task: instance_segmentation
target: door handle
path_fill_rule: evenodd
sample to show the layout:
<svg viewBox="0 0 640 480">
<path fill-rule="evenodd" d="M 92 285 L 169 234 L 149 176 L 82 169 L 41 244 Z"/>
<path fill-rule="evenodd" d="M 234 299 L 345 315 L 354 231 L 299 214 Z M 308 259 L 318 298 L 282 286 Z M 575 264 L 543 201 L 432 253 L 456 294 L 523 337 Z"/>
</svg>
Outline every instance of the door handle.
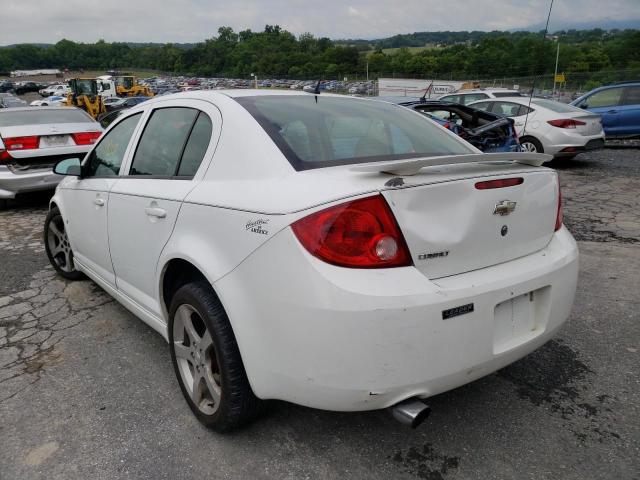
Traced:
<svg viewBox="0 0 640 480">
<path fill-rule="evenodd" d="M 99 198 L 95 198 L 93 201 L 93 202 L 96 206 L 100 206 L 100 207 L 104 206 L 105 203 L 103 199 Z"/>
<path fill-rule="evenodd" d="M 163 209 L 158 207 L 146 207 L 145 209 L 145 213 L 149 216 L 160 218 L 165 218 L 167 214 L 166 210 Z"/>
<path fill-rule="evenodd" d="M 611 110 L 606 113 L 608 114 L 616 114 L 619 112 L 616 110 Z"/>
</svg>

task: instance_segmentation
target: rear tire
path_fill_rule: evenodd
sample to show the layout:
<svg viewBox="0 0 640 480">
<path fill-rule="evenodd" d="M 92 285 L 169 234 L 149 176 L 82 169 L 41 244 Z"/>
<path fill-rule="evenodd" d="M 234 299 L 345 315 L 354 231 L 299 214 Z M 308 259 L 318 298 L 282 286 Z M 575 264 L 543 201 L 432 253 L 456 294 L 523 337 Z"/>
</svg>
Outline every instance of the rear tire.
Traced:
<svg viewBox="0 0 640 480">
<path fill-rule="evenodd" d="M 525 136 L 520 139 L 520 144 L 524 152 L 539 153 L 544 153 L 544 149 L 540 141 L 533 137 L 529 136 Z"/>
<path fill-rule="evenodd" d="M 217 432 L 225 432 L 239 427 L 258 417 L 263 409 L 263 402 L 255 396 L 248 381 L 233 331 L 225 311 L 209 284 L 201 280 L 183 286 L 176 292 L 171 302 L 168 328 L 171 358 L 176 376 L 182 392 L 191 410 L 201 423 Z"/>
<path fill-rule="evenodd" d="M 44 239 L 46 254 L 51 264 L 59 275 L 70 280 L 79 280 L 84 278 L 84 274 L 76 269 L 73 257 L 73 252 L 67 235 L 64 221 L 62 215 L 57 207 L 53 207 L 48 213 L 45 220 L 44 231 Z"/>
</svg>

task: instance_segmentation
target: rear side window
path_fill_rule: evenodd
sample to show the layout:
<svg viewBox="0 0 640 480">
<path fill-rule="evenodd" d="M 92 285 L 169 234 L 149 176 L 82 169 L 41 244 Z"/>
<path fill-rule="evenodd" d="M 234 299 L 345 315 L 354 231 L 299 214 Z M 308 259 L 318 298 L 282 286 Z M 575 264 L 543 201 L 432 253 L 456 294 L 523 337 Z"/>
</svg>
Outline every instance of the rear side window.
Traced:
<svg viewBox="0 0 640 480">
<path fill-rule="evenodd" d="M 114 176 L 118 175 L 127 147 L 140 118 L 142 114 L 135 114 L 130 117 L 125 119 L 108 132 L 101 139 L 99 143 L 89 156 L 87 163 L 85 176 L 89 177 L 94 176 Z"/>
<path fill-rule="evenodd" d="M 0 127 L 17 126 L 40 124 L 88 123 L 91 123 L 95 121 L 83 111 L 79 109 L 67 107 L 63 109 L 36 109 L 24 111 L 0 112 Z"/>
<path fill-rule="evenodd" d="M 180 107 L 169 107 L 155 110 L 148 122 L 140 139 L 130 168 L 129 175 L 151 176 L 158 177 L 193 176 L 198 167 L 207 148 L 211 134 L 211 122 L 205 114 L 196 109 Z M 185 162 L 183 168 L 181 161 Z"/>
<path fill-rule="evenodd" d="M 456 103 L 459 103 L 460 100 L 460 96 L 458 95 L 449 95 L 447 96 L 441 97 L 440 100 L 445 101 Z"/>
<path fill-rule="evenodd" d="M 640 86 L 635 86 L 631 87 L 625 87 L 625 93 L 624 98 L 622 104 L 625 105 L 640 105 Z"/>
<path fill-rule="evenodd" d="M 272 95 L 237 97 L 237 101 L 246 108 L 268 134 L 296 170 L 302 170 L 340 165 L 431 156 L 472 153 L 471 148 L 464 142 L 445 133 L 431 121 L 405 107 L 377 101 L 310 95 Z"/>
<path fill-rule="evenodd" d="M 187 176 L 191 177 L 195 175 L 202 161 L 211 139 L 212 133 L 212 123 L 209 117 L 205 113 L 201 112 L 198 116 L 190 135 L 182 156 L 178 172 L 178 176 Z"/>
</svg>

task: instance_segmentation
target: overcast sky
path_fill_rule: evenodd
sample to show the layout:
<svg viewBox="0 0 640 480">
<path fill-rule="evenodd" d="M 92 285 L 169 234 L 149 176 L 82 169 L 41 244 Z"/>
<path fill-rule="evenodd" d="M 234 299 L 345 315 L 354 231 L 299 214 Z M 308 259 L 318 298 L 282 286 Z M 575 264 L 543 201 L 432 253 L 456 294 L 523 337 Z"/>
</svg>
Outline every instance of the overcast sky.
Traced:
<svg viewBox="0 0 640 480">
<path fill-rule="evenodd" d="M 347 0 L 43 0 L 2 0 L 0 7 L 0 45 L 29 42 L 54 43 L 63 38 L 84 42 L 94 42 L 101 38 L 107 41 L 154 42 L 196 42 L 214 36 L 219 26 L 230 26 L 237 31 L 245 29 L 262 30 L 265 24 L 276 24 L 296 34 L 307 32 L 333 38 L 378 38 L 400 33 L 446 30 L 509 30 L 543 24 L 546 19 L 549 0 Z M 550 30 L 575 22 L 586 23 L 636 20 L 640 26 L 640 0 L 555 0 Z"/>
</svg>

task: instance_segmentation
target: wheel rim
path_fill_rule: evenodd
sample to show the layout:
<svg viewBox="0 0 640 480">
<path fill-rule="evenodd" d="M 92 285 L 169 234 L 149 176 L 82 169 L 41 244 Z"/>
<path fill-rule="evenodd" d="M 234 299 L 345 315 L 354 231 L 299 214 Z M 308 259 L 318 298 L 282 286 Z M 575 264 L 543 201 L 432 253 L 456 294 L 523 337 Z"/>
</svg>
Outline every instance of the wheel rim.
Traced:
<svg viewBox="0 0 640 480">
<path fill-rule="evenodd" d="M 58 216 L 53 218 L 51 222 L 49 222 L 47 233 L 47 240 L 51 256 L 61 270 L 68 273 L 75 271 L 75 268 L 73 260 L 73 255 L 63 222 L 62 217 Z"/>
<path fill-rule="evenodd" d="M 215 349 L 210 332 L 200 314 L 191 305 L 183 304 L 176 311 L 173 324 L 173 344 L 178 369 L 183 383 L 192 401 L 203 414 L 211 415 L 218 410 L 222 393 L 221 382 L 221 376 Z"/>
<path fill-rule="evenodd" d="M 537 152 L 537 148 L 536 147 L 533 143 L 529 142 L 522 142 L 521 145 L 522 149 L 527 152 Z"/>
</svg>

